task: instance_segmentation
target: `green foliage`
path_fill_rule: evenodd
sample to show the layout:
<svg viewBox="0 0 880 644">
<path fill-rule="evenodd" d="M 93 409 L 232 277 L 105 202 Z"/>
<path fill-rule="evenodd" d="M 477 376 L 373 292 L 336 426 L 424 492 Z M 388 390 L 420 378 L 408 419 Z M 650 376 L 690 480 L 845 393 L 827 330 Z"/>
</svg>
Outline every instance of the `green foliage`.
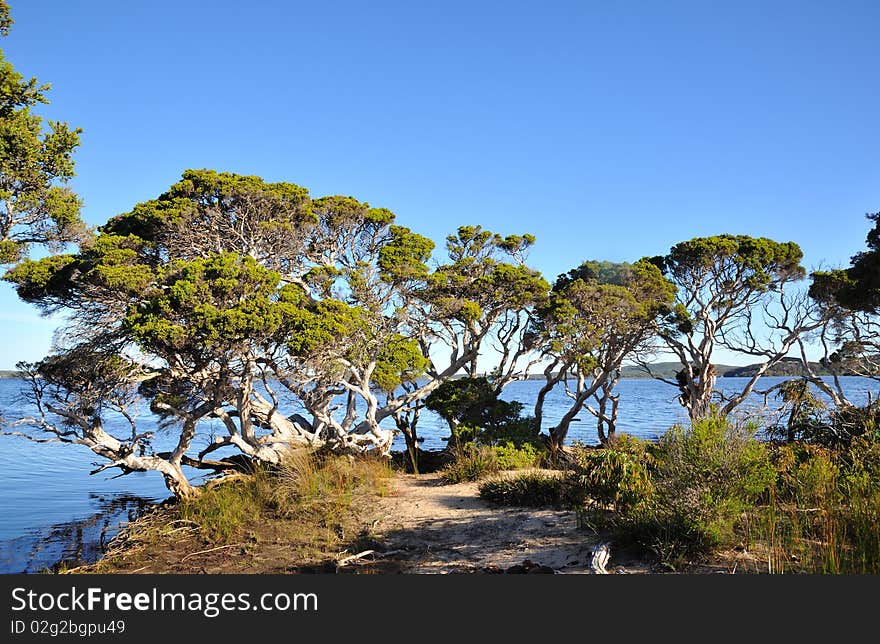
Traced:
<svg viewBox="0 0 880 644">
<path fill-rule="evenodd" d="M 24 257 L 31 243 L 44 244 L 52 251 L 57 251 L 67 242 L 81 241 L 87 239 L 87 229 L 80 217 L 80 201 L 67 184 L 74 175 L 73 153 L 80 143 L 81 129 L 72 129 L 64 122 L 50 121 L 45 127 L 42 118 L 31 111 L 34 106 L 47 103 L 46 94 L 51 86 L 39 83 L 35 78 L 25 79 L 0 52 L 0 204 L 0 263 L 7 264 L 15 262 Z M 0 34 L 7 35 L 12 24 L 8 6 L 4 3 L 0 8 Z"/>
<path fill-rule="evenodd" d="M 453 458 L 451 462 L 441 470 L 441 476 L 444 481 L 452 484 L 477 480 L 498 472 L 500 468 L 494 449 L 489 446 L 483 446 L 470 443 L 462 443 L 452 449 Z"/>
<path fill-rule="evenodd" d="M 195 231 L 204 236 L 203 242 L 212 250 L 246 253 L 250 250 L 268 252 L 270 248 L 280 253 L 301 245 L 299 237 L 303 230 L 316 222 L 307 190 L 295 184 L 285 182 L 269 183 L 258 177 L 203 169 L 199 170 L 189 169 L 184 172 L 181 179 L 156 199 L 138 204 L 129 212 L 114 217 L 99 229 L 102 233 L 123 236 L 133 235 L 158 247 L 173 250 L 174 258 L 191 259 L 200 254 L 198 245 L 178 243 L 179 239 L 188 237 Z M 235 222 L 241 222 L 247 212 L 247 234 L 236 234 Z"/>
<path fill-rule="evenodd" d="M 711 416 L 694 422 L 691 428 L 675 426 L 665 434 L 654 449 L 650 471 L 654 489 L 649 502 L 633 507 L 620 518 L 620 526 L 629 536 L 668 562 L 673 562 L 732 543 L 735 539 L 735 528 L 745 515 L 775 483 L 775 473 L 765 445 L 754 439 L 755 427 L 735 425 L 723 417 Z"/>
<path fill-rule="evenodd" d="M 13 283 L 19 296 L 24 300 L 30 302 L 48 301 L 54 296 L 62 294 L 66 288 L 70 271 L 65 269 L 77 260 L 71 255 L 54 255 L 35 260 L 25 259 L 7 271 L 3 280 Z"/>
<path fill-rule="evenodd" d="M 449 423 L 452 435 L 450 440 L 454 444 L 475 440 L 485 444 L 510 441 L 518 445 L 538 440 L 538 431 L 531 419 L 520 417 L 524 405 L 516 401 L 509 402 L 499 399 L 496 387 L 485 376 L 475 378 L 460 378 L 445 381 L 425 399 L 425 406 L 436 413 Z"/>
<path fill-rule="evenodd" d="M 836 463 L 832 452 L 828 449 L 803 443 L 793 443 L 776 448 L 772 453 L 773 463 L 777 473 L 776 491 L 778 500 L 790 501 L 803 508 L 813 507 L 836 493 L 841 470 Z"/>
<path fill-rule="evenodd" d="M 428 274 L 427 263 L 435 244 L 429 239 L 417 234 L 413 233 L 407 228 L 399 226 L 390 226 L 389 231 L 391 237 L 390 241 L 382 246 L 378 256 L 378 265 L 385 279 L 394 282 L 403 280 L 424 279 Z"/>
<path fill-rule="evenodd" d="M 644 505 L 649 501 L 653 493 L 653 484 L 649 471 L 649 456 L 644 446 L 635 439 L 630 438 L 618 441 L 610 448 L 592 449 L 579 449 L 576 454 L 575 480 L 583 491 L 585 498 L 602 505 L 609 505 L 622 512 L 627 512 Z"/>
<path fill-rule="evenodd" d="M 853 439 L 848 445 L 831 448 L 800 442 L 777 446 L 773 452 L 773 461 L 778 473 L 776 492 L 766 505 L 752 512 L 747 525 L 746 538 L 753 542 L 752 548 L 766 551 L 763 557 L 770 572 L 783 572 L 877 574 L 880 570 L 880 525 L 876 521 L 880 508 L 880 442 L 868 435 Z"/>
<path fill-rule="evenodd" d="M 804 270 L 800 265 L 802 250 L 793 242 L 780 243 L 766 238 L 754 238 L 749 236 L 724 234 L 716 236 L 695 238 L 675 245 L 664 259 L 664 267 L 679 285 L 694 283 L 693 277 L 701 275 L 716 281 L 716 286 L 732 297 L 743 291 L 762 291 L 774 288 L 780 279 L 796 279 L 804 276 Z"/>
<path fill-rule="evenodd" d="M 0 0 L 0 35 L 7 36 L 10 29 L 14 21 L 11 17 L 8 3 L 3 0 Z"/>
<path fill-rule="evenodd" d="M 823 426 L 823 413 L 826 405 L 811 392 L 808 381 L 804 379 L 793 379 L 781 383 L 775 397 L 783 402 L 783 410 L 788 409 L 788 416 L 785 426 L 768 427 L 769 434 L 775 437 L 780 436 L 789 441 L 800 439 L 810 441 L 824 433 Z"/>
<path fill-rule="evenodd" d="M 0 240 L 0 264 L 9 264 L 17 262 L 22 258 L 25 245 L 21 242 L 10 239 Z"/>
<path fill-rule="evenodd" d="M 570 508 L 577 503 L 565 478 L 556 475 L 539 472 L 529 472 L 514 476 L 493 478 L 480 483 L 479 488 L 479 496 L 488 501 L 502 505 L 518 507 L 537 507 Z"/>
<path fill-rule="evenodd" d="M 537 467 L 542 457 L 541 449 L 530 443 L 524 443 L 519 446 L 510 441 L 490 446 L 494 452 L 497 463 L 500 470 L 507 470 L 524 469 L 533 467 Z"/>
<path fill-rule="evenodd" d="M 541 448 L 543 444 L 534 417 L 528 416 L 521 416 L 522 404 L 514 401 L 492 409 L 489 414 L 489 419 L 476 437 L 477 442 L 497 446 L 511 444 L 519 448 L 530 447 L 536 449 Z"/>
<path fill-rule="evenodd" d="M 163 354 L 173 351 L 226 351 L 231 344 L 256 341 L 276 333 L 284 321 L 284 310 L 274 299 L 279 280 L 278 274 L 263 268 L 253 258 L 232 253 L 222 253 L 191 261 L 176 260 L 159 271 L 159 284 L 144 296 L 139 304 L 130 309 L 123 326 L 145 347 Z"/>
<path fill-rule="evenodd" d="M 612 369 L 622 360 L 627 348 L 631 349 L 650 334 L 656 317 L 668 311 L 674 297 L 674 287 L 653 264 L 642 260 L 633 265 L 589 261 L 558 278 L 548 300 L 538 308 L 538 321 L 535 330 L 551 352 L 587 371 L 600 366 Z"/>
<path fill-rule="evenodd" d="M 373 382 L 383 391 L 392 392 L 404 382 L 415 382 L 420 376 L 424 374 L 429 365 L 429 361 L 424 357 L 416 340 L 399 335 L 395 335 L 379 349 L 377 363 L 373 375 Z"/>
<path fill-rule="evenodd" d="M 867 234 L 866 243 L 868 250 L 855 254 L 848 268 L 828 271 L 818 271 L 813 273 L 810 294 L 813 298 L 827 305 L 834 304 L 851 310 L 875 313 L 880 309 L 880 212 L 865 215 L 875 225 Z"/>
<path fill-rule="evenodd" d="M 523 265 L 524 254 L 534 241 L 534 236 L 528 235 L 502 237 L 478 226 L 463 226 L 458 229 L 457 234 L 448 237 L 446 246 L 452 263 L 439 266 L 430 276 L 419 296 L 431 305 L 434 317 L 453 319 L 473 327 L 483 321 L 497 317 L 502 311 L 530 306 L 544 298 L 550 286 L 540 273 Z M 515 263 L 504 261 L 512 258 Z"/>
<path fill-rule="evenodd" d="M 487 445 L 475 443 L 463 443 L 452 448 L 452 460 L 441 471 L 442 478 L 449 483 L 458 483 L 468 481 L 475 481 L 503 470 L 527 469 L 538 466 L 544 456 L 541 449 L 531 444 L 515 445 L 511 441 L 496 445 Z"/>
</svg>

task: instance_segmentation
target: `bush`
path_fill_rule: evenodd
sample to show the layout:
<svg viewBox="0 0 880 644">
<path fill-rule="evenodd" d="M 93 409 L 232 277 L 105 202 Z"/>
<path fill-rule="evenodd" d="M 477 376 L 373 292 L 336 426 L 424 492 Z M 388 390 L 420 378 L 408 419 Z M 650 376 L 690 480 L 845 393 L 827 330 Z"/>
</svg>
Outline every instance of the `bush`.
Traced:
<svg viewBox="0 0 880 644">
<path fill-rule="evenodd" d="M 773 453 L 772 458 L 777 475 L 777 491 L 779 500 L 792 502 L 801 507 L 811 507 L 825 502 L 836 494 L 840 472 L 833 459 L 833 453 L 826 448 L 803 443 L 798 443 L 777 448 Z"/>
<path fill-rule="evenodd" d="M 201 494 L 190 500 L 182 501 L 179 506 L 180 518 L 196 524 L 202 536 L 212 542 L 228 542 L 238 535 L 248 524 L 268 517 L 294 520 L 306 526 L 329 526 L 341 523 L 348 519 L 353 501 L 360 494 L 384 494 L 392 472 L 387 459 L 367 454 L 358 458 L 301 450 L 291 454 L 278 468 L 268 469 L 262 466 L 256 467 L 251 474 L 237 477 L 206 488 Z"/>
<path fill-rule="evenodd" d="M 485 445 L 501 445 L 512 442 L 517 448 L 529 444 L 540 447 L 539 428 L 532 417 L 522 417 L 523 404 L 517 401 L 506 401 L 499 398 L 499 392 L 491 380 L 485 377 L 467 378 L 446 380 L 425 399 L 426 408 L 436 413 L 449 423 L 450 431 L 449 445 L 454 448 L 466 443 L 477 443 Z"/>
<path fill-rule="evenodd" d="M 507 442 L 492 447 L 500 470 L 510 470 L 530 468 L 538 466 L 541 456 L 539 451 L 536 447 L 529 443 L 525 443 L 518 447 L 513 442 Z"/>
<path fill-rule="evenodd" d="M 469 481 L 475 481 L 491 474 L 497 473 L 500 469 L 494 448 L 486 446 L 481 446 L 470 443 L 466 443 L 452 448 L 453 457 L 452 462 L 441 470 L 441 478 L 448 483 L 459 483 Z"/>
<path fill-rule="evenodd" d="M 733 425 L 727 418 L 715 416 L 694 422 L 690 430 L 676 425 L 662 437 L 653 451 L 651 470 L 654 490 L 649 502 L 636 505 L 623 513 L 623 525 L 639 542 L 670 562 L 726 545 L 734 539 L 734 528 L 746 510 L 754 507 L 760 496 L 774 484 L 775 474 L 765 445 L 755 439 L 755 425 Z"/>
<path fill-rule="evenodd" d="M 604 505 L 611 505 L 615 510 L 626 511 L 647 502 L 653 491 L 653 486 L 647 465 L 647 456 L 645 452 L 640 453 L 613 447 L 593 450 L 586 449 L 578 451 L 576 456 L 577 466 L 574 477 L 588 499 Z"/>
<path fill-rule="evenodd" d="M 764 508 L 751 517 L 748 536 L 759 547 L 768 551 L 764 559 L 773 572 L 876 574 L 880 571 L 880 526 L 877 521 L 880 511 L 880 443 L 864 435 L 850 440 L 847 448 L 832 449 L 813 444 L 797 443 L 776 448 L 772 457 L 778 472 L 777 493 Z"/>
<path fill-rule="evenodd" d="M 468 481 L 475 481 L 503 470 L 523 469 L 537 466 L 541 457 L 539 450 L 527 443 L 519 448 L 510 442 L 499 445 L 486 445 L 471 443 L 462 444 L 452 448 L 452 461 L 441 470 L 441 476 L 447 483 L 458 483 Z"/>
<path fill-rule="evenodd" d="M 537 472 L 520 474 L 515 476 L 491 479 L 479 484 L 479 496 L 488 501 L 510 506 L 567 508 L 576 505 L 579 499 L 575 490 L 571 488 L 567 480 L 562 477 Z"/>
<path fill-rule="evenodd" d="M 496 423 L 488 426 L 478 435 L 477 440 L 485 444 L 496 445 L 511 444 L 518 448 L 531 448 L 536 451 L 544 448 L 540 437 L 540 433 L 535 423 L 534 416 L 508 418 L 503 423 Z"/>
</svg>

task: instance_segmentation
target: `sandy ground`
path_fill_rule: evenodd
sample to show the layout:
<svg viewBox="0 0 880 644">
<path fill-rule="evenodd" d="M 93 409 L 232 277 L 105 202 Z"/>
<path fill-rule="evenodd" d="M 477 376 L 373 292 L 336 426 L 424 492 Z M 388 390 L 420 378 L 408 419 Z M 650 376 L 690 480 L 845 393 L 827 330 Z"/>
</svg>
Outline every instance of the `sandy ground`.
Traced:
<svg viewBox="0 0 880 644">
<path fill-rule="evenodd" d="M 509 573 L 591 574 L 592 553 L 599 543 L 608 543 L 607 538 L 577 527 L 575 512 L 565 510 L 503 507 L 479 499 L 477 483 L 446 484 L 438 474 L 407 475 L 397 473 L 390 483 L 390 490 L 384 496 L 374 497 L 352 516 L 349 535 L 360 534 L 344 552 L 318 551 L 320 544 L 305 549 L 288 531 L 297 528 L 280 519 L 251 525 L 230 544 L 216 545 L 201 538 L 185 523 L 159 537 L 155 526 L 168 520 L 161 510 L 154 516 L 138 520 L 148 538 L 121 544 L 119 548 L 99 563 L 74 568 L 70 572 L 133 573 L 287 574 L 294 573 L 390 574 Z M 610 544 L 609 574 L 632 574 L 666 572 Z"/>
<path fill-rule="evenodd" d="M 590 573 L 590 559 L 601 538 L 577 527 L 574 512 L 563 510 L 499 507 L 479 499 L 476 483 L 445 484 L 436 473 L 419 475 L 396 475 L 391 493 L 381 500 L 373 531 L 388 551 L 400 551 L 382 558 L 395 561 L 405 573 L 502 572 L 525 563 L 526 572 L 536 565 L 547 567 L 542 571 L 570 574 Z M 609 573 L 637 573 L 652 572 L 647 565 L 636 560 L 616 557 L 612 546 L 611 560 L 607 568 Z"/>
</svg>

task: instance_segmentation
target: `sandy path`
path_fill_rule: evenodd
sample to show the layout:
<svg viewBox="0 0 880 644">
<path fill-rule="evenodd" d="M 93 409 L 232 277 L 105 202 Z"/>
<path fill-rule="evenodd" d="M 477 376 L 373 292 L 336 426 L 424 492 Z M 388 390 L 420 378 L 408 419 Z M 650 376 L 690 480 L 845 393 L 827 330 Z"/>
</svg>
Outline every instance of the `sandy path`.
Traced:
<svg viewBox="0 0 880 644">
<path fill-rule="evenodd" d="M 397 475 L 391 494 L 382 499 L 375 531 L 389 550 L 401 550 L 394 558 L 409 573 L 439 573 L 504 570 L 525 560 L 552 568 L 559 573 L 588 573 L 590 560 L 597 538 L 590 533 L 577 529 L 575 512 L 547 509 L 495 507 L 477 497 L 477 483 L 445 484 L 436 473 L 417 476 Z M 624 572 L 620 567 L 612 565 L 616 572 Z"/>
</svg>

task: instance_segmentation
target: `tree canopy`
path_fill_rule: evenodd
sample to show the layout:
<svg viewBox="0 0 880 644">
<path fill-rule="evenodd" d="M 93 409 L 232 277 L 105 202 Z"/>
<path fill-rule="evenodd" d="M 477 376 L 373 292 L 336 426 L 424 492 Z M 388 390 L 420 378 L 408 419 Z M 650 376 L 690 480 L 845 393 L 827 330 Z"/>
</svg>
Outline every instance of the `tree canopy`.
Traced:
<svg viewBox="0 0 880 644">
<path fill-rule="evenodd" d="M 72 127 L 61 121 L 44 122 L 32 109 L 38 105 L 48 103 L 49 84 L 42 84 L 35 78 L 28 79 L 15 69 L 0 50 L 0 205 L 0 264 L 11 264 L 26 256 L 31 245 L 45 245 L 51 251 L 61 250 L 65 243 L 82 240 L 88 232 L 80 217 L 81 201 L 67 184 L 74 175 L 73 151 L 79 146 L 81 129 Z M 3 1 L 0 5 L 0 35 L 7 36 L 13 23 L 8 5 Z"/>
<path fill-rule="evenodd" d="M 541 424 L 545 397 L 557 384 L 562 383 L 572 404 L 557 425 L 550 429 L 551 442 L 558 447 L 563 444 L 569 425 L 591 397 L 602 391 L 597 401 L 602 409 L 610 398 L 624 360 L 652 350 L 652 341 L 659 331 L 659 323 L 669 311 L 675 294 L 674 284 L 665 279 L 657 266 L 648 261 L 642 260 L 633 264 L 613 264 L 606 262 L 589 261 L 558 277 L 549 296 L 538 309 L 533 328 L 534 336 L 548 362 L 545 368 L 545 385 L 539 393 L 535 408 L 536 421 Z M 607 422 L 613 428 L 613 422 L 599 410 L 589 408 L 599 420 L 600 438 Z"/>
<path fill-rule="evenodd" d="M 779 242 L 765 238 L 728 234 L 709 237 L 700 237 L 675 244 L 666 256 L 651 258 L 651 262 L 660 267 L 677 288 L 676 303 L 668 317 L 663 337 L 667 346 L 681 361 L 682 367 L 674 383 L 681 391 L 680 400 L 693 418 L 702 418 L 710 413 L 717 375 L 712 360 L 716 346 L 764 359 L 761 367 L 741 392 L 725 402 L 724 411 L 729 412 L 745 399 L 763 373 L 786 356 L 802 334 L 813 327 L 809 311 L 799 306 L 804 300 L 792 299 L 785 286 L 803 279 L 805 271 L 801 265 L 802 251 L 795 242 Z M 764 343 L 756 337 L 756 312 L 762 312 L 769 333 L 776 332 L 775 345 Z"/>
</svg>

